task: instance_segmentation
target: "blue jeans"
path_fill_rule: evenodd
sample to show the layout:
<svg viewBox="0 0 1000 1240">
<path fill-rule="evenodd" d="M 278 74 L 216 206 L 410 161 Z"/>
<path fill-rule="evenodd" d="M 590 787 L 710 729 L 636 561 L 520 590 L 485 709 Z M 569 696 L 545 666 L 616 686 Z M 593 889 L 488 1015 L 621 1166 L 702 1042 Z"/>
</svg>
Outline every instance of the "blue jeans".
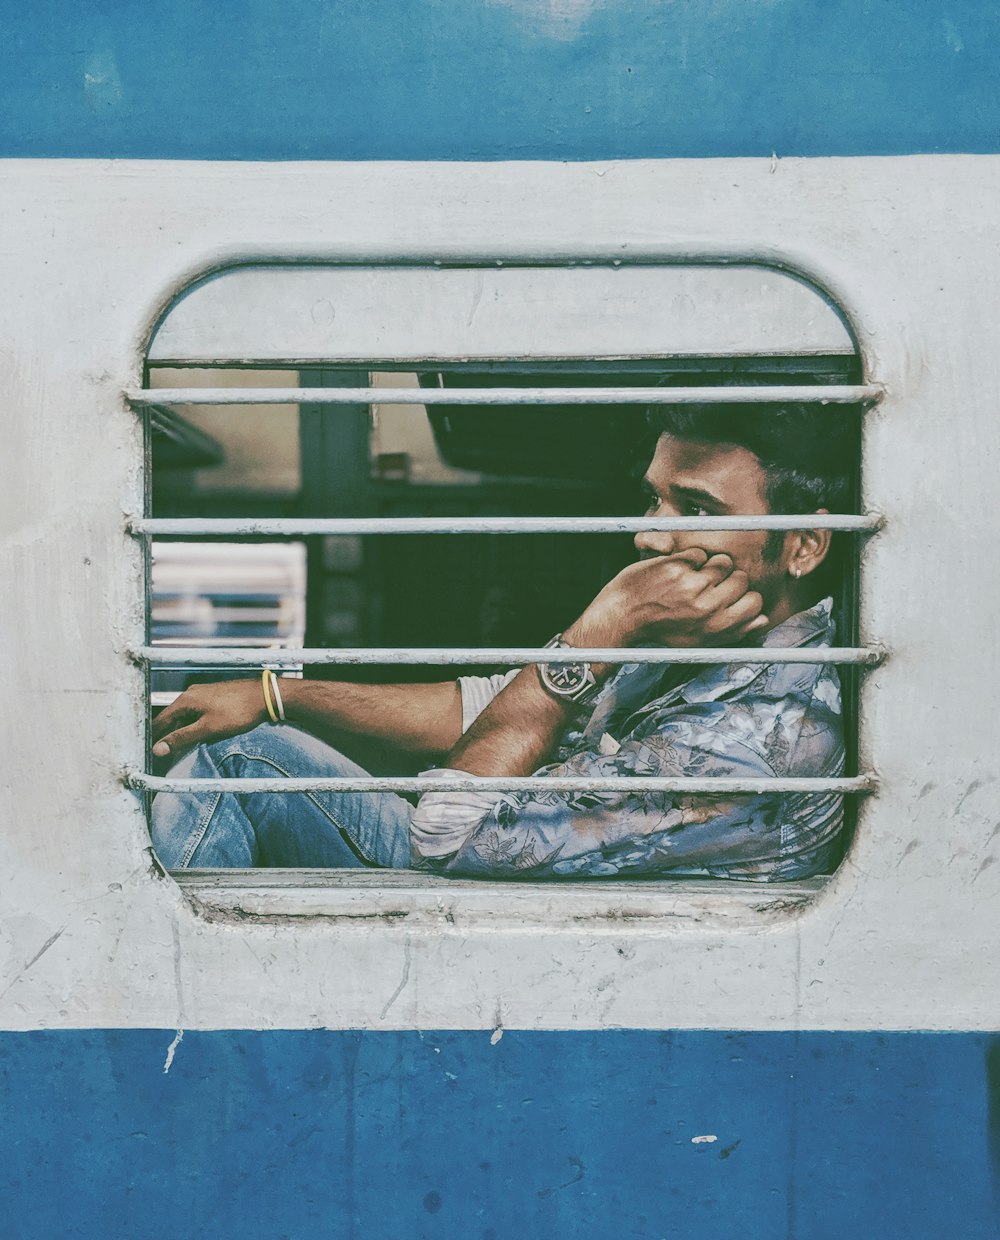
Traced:
<svg viewBox="0 0 1000 1240">
<path fill-rule="evenodd" d="M 411 805 L 396 794 L 347 791 L 295 793 L 159 793 L 153 801 L 151 828 L 155 851 L 167 869 L 233 867 L 408 867 L 410 863 L 409 828 Z M 362 769 L 314 736 L 290 726 L 264 724 L 243 735 L 195 748 L 170 769 L 170 777 L 182 778 L 366 775 Z"/>
</svg>

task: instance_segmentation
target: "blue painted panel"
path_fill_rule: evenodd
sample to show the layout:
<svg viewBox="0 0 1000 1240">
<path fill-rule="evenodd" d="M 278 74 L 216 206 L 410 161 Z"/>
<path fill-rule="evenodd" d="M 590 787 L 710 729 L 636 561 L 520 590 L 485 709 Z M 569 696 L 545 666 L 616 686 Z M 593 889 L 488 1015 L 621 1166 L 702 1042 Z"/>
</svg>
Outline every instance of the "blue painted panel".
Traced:
<svg viewBox="0 0 1000 1240">
<path fill-rule="evenodd" d="M 996 88 L 1000 9 L 994 0 L 954 0 L 946 6 L 902 0 L 436 0 L 152 0 L 143 3 L 0 0 L 0 155 L 230 159 L 594 159 L 616 157 L 817 155 L 1000 150 L 1000 93 Z"/>
<path fill-rule="evenodd" d="M 487 1033 L 245 1032 L 186 1033 L 167 1075 L 162 1067 L 171 1032 L 119 1030 L 0 1034 L 2 1118 L 0 1208 L 4 1235 L 25 1240 L 106 1236 L 172 1240 L 182 1236 L 307 1240 L 320 1236 L 392 1240 L 502 1240 L 507 1237 L 642 1238 L 865 1240 L 996 1239 L 1000 1234 L 993 1194 L 1000 1120 L 1000 1040 L 973 1035 L 669 1032 L 508 1033 L 493 1047 Z"/>
</svg>

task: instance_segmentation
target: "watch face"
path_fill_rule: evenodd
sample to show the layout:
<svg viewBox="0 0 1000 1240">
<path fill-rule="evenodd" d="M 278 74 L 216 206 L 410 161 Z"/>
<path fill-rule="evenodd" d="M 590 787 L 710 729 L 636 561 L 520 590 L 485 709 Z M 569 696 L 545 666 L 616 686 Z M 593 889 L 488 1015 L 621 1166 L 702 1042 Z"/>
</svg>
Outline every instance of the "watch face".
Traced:
<svg viewBox="0 0 1000 1240">
<path fill-rule="evenodd" d="M 538 668 L 541 681 L 545 688 L 555 696 L 574 702 L 586 701 L 596 682 L 591 666 L 588 662 L 540 664 Z M 562 641 L 562 635 L 560 633 L 547 644 L 547 648 L 568 649 L 568 644 Z"/>
<path fill-rule="evenodd" d="M 588 665 L 584 663 L 568 663 L 566 664 L 550 664 L 545 666 L 546 678 L 549 685 L 555 692 L 568 695 L 575 692 L 588 684 Z"/>
</svg>

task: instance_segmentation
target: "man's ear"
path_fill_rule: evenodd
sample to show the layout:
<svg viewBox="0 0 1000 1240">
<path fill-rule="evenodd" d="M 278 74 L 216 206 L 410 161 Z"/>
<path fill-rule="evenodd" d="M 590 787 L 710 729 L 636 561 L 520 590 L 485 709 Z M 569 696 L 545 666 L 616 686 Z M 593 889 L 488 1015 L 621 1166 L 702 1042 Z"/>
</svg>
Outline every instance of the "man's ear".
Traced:
<svg viewBox="0 0 1000 1240">
<path fill-rule="evenodd" d="M 831 531 L 827 529 L 807 529 L 792 532 L 787 549 L 788 557 L 787 569 L 791 576 L 798 579 L 804 577 L 813 572 L 822 564 L 829 550 L 831 539 Z M 827 515 L 828 509 L 818 509 L 818 514 Z"/>
</svg>

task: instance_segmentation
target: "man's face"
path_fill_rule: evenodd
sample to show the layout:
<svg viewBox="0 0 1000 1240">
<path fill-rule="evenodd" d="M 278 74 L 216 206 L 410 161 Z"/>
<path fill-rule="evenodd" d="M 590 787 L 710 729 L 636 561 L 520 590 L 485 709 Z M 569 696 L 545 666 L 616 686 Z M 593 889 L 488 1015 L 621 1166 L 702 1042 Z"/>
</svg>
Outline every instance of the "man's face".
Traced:
<svg viewBox="0 0 1000 1240">
<path fill-rule="evenodd" d="M 662 433 L 643 481 L 650 500 L 646 515 L 659 517 L 738 516 L 766 515 L 770 512 L 766 496 L 766 476 L 755 454 L 740 446 L 677 438 Z M 710 554 L 724 553 L 730 556 L 735 567 L 748 573 L 751 588 L 760 592 L 767 608 L 787 581 L 787 567 L 783 548 L 775 558 L 764 556 L 769 534 L 764 531 L 713 531 L 709 532 L 639 532 L 634 543 L 642 558 L 675 553 L 695 546 Z"/>
</svg>

